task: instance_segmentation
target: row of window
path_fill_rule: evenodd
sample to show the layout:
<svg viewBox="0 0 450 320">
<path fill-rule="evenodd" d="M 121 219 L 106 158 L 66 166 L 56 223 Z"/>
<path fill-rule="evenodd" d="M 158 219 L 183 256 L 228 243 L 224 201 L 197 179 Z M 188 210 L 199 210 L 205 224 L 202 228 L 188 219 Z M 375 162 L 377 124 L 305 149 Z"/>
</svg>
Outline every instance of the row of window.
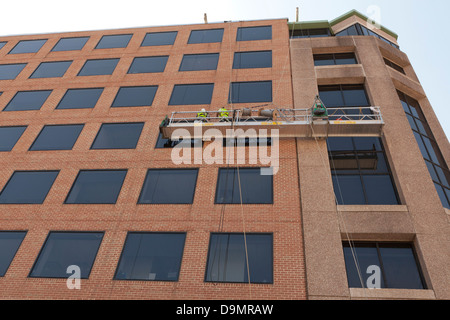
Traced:
<svg viewBox="0 0 450 320">
<path fill-rule="evenodd" d="M 272 39 L 272 26 L 259 26 L 255 27 L 239 27 L 237 31 L 236 41 L 245 41 L 268 40 Z M 217 29 L 197 30 L 192 30 L 187 44 L 210 43 L 215 43 L 222 42 L 224 31 L 222 27 Z M 168 32 L 155 32 L 147 33 L 141 44 L 142 47 L 151 46 L 173 45 L 178 33 L 177 31 L 170 31 Z M 121 34 L 117 35 L 104 35 L 97 44 L 95 49 L 126 48 L 134 34 Z M 81 50 L 90 38 L 88 37 L 70 37 L 70 38 L 61 38 L 51 51 L 64 51 Z M 47 39 L 39 39 L 37 40 L 24 40 L 20 41 L 10 50 L 9 54 L 37 53 L 47 41 Z M 4 45 L 8 42 L 0 42 L 0 50 Z"/>
<path fill-rule="evenodd" d="M 240 193 L 242 193 L 242 204 L 273 204 L 273 176 L 261 175 L 261 168 L 241 168 L 238 173 L 235 168 L 220 168 L 218 173 L 215 202 L 217 204 L 237 204 L 241 203 Z M 199 169 L 148 169 L 137 204 L 192 204 L 196 187 Z M 116 204 L 128 170 L 80 170 L 65 200 L 64 204 Z M 0 204 L 43 204 L 59 173 L 55 171 L 15 171 L 0 193 Z"/>
<path fill-rule="evenodd" d="M 272 68 L 272 50 L 261 51 L 237 52 L 234 54 L 233 69 Z M 206 53 L 202 54 L 185 54 L 180 64 L 179 71 L 191 71 L 216 70 L 219 59 L 219 53 Z M 135 57 L 128 70 L 127 74 L 152 73 L 157 73 L 164 72 L 169 56 L 151 56 L 147 57 Z M 95 59 L 87 60 L 79 72 L 77 76 L 111 75 L 114 71 L 120 59 L 118 58 L 110 59 Z M 73 61 L 53 61 L 51 62 L 42 62 L 31 75 L 29 79 L 63 77 Z M 17 63 L 15 64 L 4 64 L 0 65 L 0 80 L 14 80 L 26 66 L 26 63 Z"/>
<path fill-rule="evenodd" d="M 399 46 L 395 44 L 364 26 L 358 23 L 357 23 L 335 34 L 334 36 L 374 36 L 381 40 L 398 49 L 399 49 Z M 310 38 L 329 37 L 333 36 L 331 29 L 327 28 L 317 28 L 313 29 L 294 30 L 291 35 L 291 38 Z"/>
<path fill-rule="evenodd" d="M 272 81 L 267 81 L 235 82 L 230 83 L 228 103 L 249 103 L 272 102 Z M 206 83 L 202 84 L 178 84 L 174 85 L 168 105 L 206 105 L 211 103 L 214 87 L 214 83 Z M 159 86 L 121 87 L 116 95 L 111 107 L 132 107 L 151 106 Z M 102 88 L 86 88 L 82 89 L 75 88 L 73 89 L 68 89 L 55 109 L 79 109 L 94 108 L 104 89 Z M 18 91 L 7 104 L 3 111 L 21 111 L 40 110 L 52 92 L 52 90 L 38 90 L 34 91 Z"/>
<path fill-rule="evenodd" d="M 240 233 L 211 233 L 204 280 L 206 282 L 222 282 L 268 284 L 274 283 L 273 274 L 273 234 L 257 233 L 244 234 Z M 114 276 L 114 280 L 161 281 L 178 281 L 186 238 L 186 232 L 128 232 Z M 347 242 L 343 242 L 343 248 L 349 287 L 365 287 L 369 276 L 365 271 L 370 266 L 379 266 L 381 270 L 380 288 L 426 289 L 414 249 L 410 244 L 396 243 L 358 243 L 351 245 Z M 68 278 L 73 272 L 72 266 L 79 267 L 81 279 L 88 279 L 104 236 L 104 232 L 50 232 L 29 274 L 32 278 Z M 2 231 L 0 235 L 0 278 L 5 275 L 27 233 Z"/>
</svg>

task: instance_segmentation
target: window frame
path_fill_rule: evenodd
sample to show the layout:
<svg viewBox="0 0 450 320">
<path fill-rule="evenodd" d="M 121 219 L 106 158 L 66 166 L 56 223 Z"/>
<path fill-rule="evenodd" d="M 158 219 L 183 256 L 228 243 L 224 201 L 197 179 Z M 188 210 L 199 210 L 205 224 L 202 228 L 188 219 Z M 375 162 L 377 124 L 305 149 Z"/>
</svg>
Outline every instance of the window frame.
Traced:
<svg viewBox="0 0 450 320">
<path fill-rule="evenodd" d="M 248 41 L 259 41 L 272 40 L 273 38 L 273 30 L 272 25 L 265 25 L 263 26 L 254 26 L 242 27 L 238 27 L 236 34 L 236 40 L 237 42 Z M 260 36 L 250 39 L 249 40 L 248 35 L 244 38 L 245 34 L 243 34 L 244 31 L 252 29 L 264 29 L 262 28 L 266 29 L 266 28 L 270 29 L 270 36 L 268 39 L 264 34 L 262 37 Z"/>
<path fill-rule="evenodd" d="M 210 105 L 213 97 L 215 87 L 215 83 L 186 83 L 182 84 L 174 84 L 171 95 L 169 99 L 168 105 L 171 106 L 176 106 L 197 105 Z M 189 88 L 193 88 L 197 86 L 208 86 L 208 90 L 212 91 L 211 92 L 211 96 L 207 97 L 208 102 L 207 103 L 203 102 L 204 99 L 201 99 L 202 101 L 197 101 L 194 103 L 187 103 L 185 102 L 190 102 L 188 101 L 181 101 L 185 103 L 179 104 L 172 102 L 172 99 L 174 99 L 174 95 L 176 90 L 176 88 L 180 88 L 184 87 Z"/>
<path fill-rule="evenodd" d="M 31 145 L 28 150 L 29 151 L 67 151 L 72 150 L 78 139 L 81 134 L 82 130 L 83 130 L 85 125 L 83 124 L 53 124 L 51 125 L 44 125 L 39 133 L 36 137 Z M 35 144 L 44 132 L 45 128 L 52 127 L 68 127 L 70 126 L 77 127 L 81 128 L 76 136 L 75 140 L 70 149 L 62 149 L 58 148 L 46 149 L 34 149 Z"/>
<path fill-rule="evenodd" d="M 361 247 L 368 246 L 373 246 L 377 250 L 377 254 L 380 265 L 381 274 L 380 274 L 385 285 L 384 289 L 392 290 L 399 289 L 405 289 L 403 288 L 395 288 L 389 287 L 387 281 L 386 276 L 386 272 L 384 268 L 382 256 L 379 248 L 406 248 L 411 249 L 412 253 L 418 273 L 420 282 L 421 282 L 423 289 L 415 289 L 418 290 L 427 290 L 428 288 L 424 275 L 423 270 L 420 263 L 414 243 L 404 242 L 382 241 L 355 241 L 350 244 L 349 241 L 343 241 L 342 243 L 343 251 L 345 247 L 349 247 L 349 248 L 361 246 Z M 347 280 L 348 278 L 348 273 L 346 269 Z M 349 287 L 350 288 L 361 288 L 359 287 Z M 363 288 L 365 288 L 366 282 Z M 413 288 L 408 290 L 414 290 Z M 347 270 L 347 264 L 346 267 Z"/>
<path fill-rule="evenodd" d="M 214 28 L 212 29 L 199 29 L 191 30 L 187 43 L 188 44 L 196 44 L 215 43 L 222 43 L 223 39 L 224 32 L 224 28 Z M 208 41 L 202 41 L 204 40 L 197 42 L 199 41 L 192 42 L 190 41 L 194 41 L 192 39 L 193 34 L 197 32 L 209 32 L 218 31 L 220 30 L 222 31 L 221 34 L 220 40 Z"/>
<path fill-rule="evenodd" d="M 87 277 L 81 277 L 81 279 L 89 279 L 93 268 L 97 259 L 102 243 L 104 239 L 105 231 L 81 231 L 59 230 L 50 230 L 48 233 L 46 238 L 40 249 L 40 250 L 28 274 L 28 278 L 45 279 L 64 279 L 69 277 L 69 275 L 62 277 L 52 277 L 34 276 L 32 275 L 33 271 L 37 264 L 49 240 L 52 233 L 57 234 L 97 234 L 102 235 L 97 249 L 95 253 L 94 258 Z"/>
<path fill-rule="evenodd" d="M 111 105 L 111 108 L 120 108 L 139 107 L 148 107 L 152 106 L 158 90 L 160 86 L 156 85 L 140 85 L 138 86 L 123 86 L 119 88 L 117 92 Z M 142 105 L 126 105 L 128 106 L 122 105 L 116 106 L 115 104 L 118 98 L 121 91 L 126 91 L 127 89 L 131 89 L 133 88 L 152 88 L 156 89 L 153 91 L 155 91 L 151 100 L 150 104 Z"/>
<path fill-rule="evenodd" d="M 14 112 L 17 111 L 36 111 L 40 110 L 47 101 L 52 93 L 54 91 L 51 89 L 49 90 L 35 90 L 17 91 L 15 94 L 7 104 L 2 111 Z M 17 96 L 22 93 L 24 94 L 28 93 L 32 93 L 35 92 L 42 92 L 40 93 L 48 92 L 48 94 L 43 101 L 41 105 L 37 108 L 33 107 L 32 109 L 18 109 L 8 110 L 8 108 Z"/>
<path fill-rule="evenodd" d="M 145 126 L 145 122 L 119 122 L 117 123 L 102 123 L 92 144 L 91 145 L 90 150 L 135 150 L 137 147 L 142 135 L 142 132 Z M 134 147 L 128 148 L 130 147 L 125 148 L 109 147 L 94 147 L 98 139 L 103 128 L 109 126 L 113 127 L 115 125 L 141 125 L 141 130 L 140 128 L 139 136 L 136 141 L 134 145 Z"/>
<path fill-rule="evenodd" d="M 129 44 L 133 36 L 133 34 L 112 34 L 110 35 L 103 35 L 96 45 L 94 49 L 96 50 L 105 49 L 109 49 L 126 48 Z M 124 44 L 120 44 L 119 46 L 112 46 L 114 47 L 109 46 L 103 47 L 98 47 L 101 45 L 102 41 L 108 41 L 108 37 L 110 39 L 114 37 L 126 37 L 124 36 L 129 36 L 128 40 L 126 40 Z"/>
<path fill-rule="evenodd" d="M 261 80 L 259 81 L 243 81 L 231 82 L 229 86 L 228 103 L 236 104 L 241 103 L 264 103 L 273 102 L 274 95 L 273 88 L 273 81 L 271 80 Z M 248 100 L 246 97 L 245 99 L 238 96 L 234 97 L 236 91 L 241 91 L 240 85 L 249 85 L 253 84 L 270 84 L 270 99 L 268 100 L 264 99 Z M 239 86 L 239 89 L 234 88 L 234 86 Z"/>
<path fill-rule="evenodd" d="M 273 54 L 272 50 L 261 50 L 257 51 L 244 51 L 234 52 L 232 69 L 236 70 L 245 69 L 249 69 L 268 68 L 272 68 L 273 66 Z M 270 51 L 270 66 L 246 66 L 242 67 L 242 57 L 243 55 L 254 54 L 265 54 L 269 53 Z M 237 58 L 239 61 L 239 65 L 237 65 Z"/>
<path fill-rule="evenodd" d="M 314 61 L 314 65 L 315 67 L 322 66 L 335 66 L 340 65 L 338 66 L 347 65 L 354 65 L 358 64 L 358 61 L 356 57 L 355 52 L 346 52 L 342 53 L 338 53 L 318 54 L 314 54 L 313 57 Z M 320 58 L 325 56 L 332 56 L 332 59 L 325 59 L 328 60 L 333 60 L 334 64 L 317 65 L 316 63 L 317 59 L 319 61 L 324 61 L 316 58 Z M 338 60 L 344 58 L 338 58 L 341 56 L 346 56 L 344 55 L 353 56 L 350 58 L 345 58 L 348 59 L 354 58 L 355 63 L 347 64 L 338 63 Z"/>
<path fill-rule="evenodd" d="M 142 41 L 140 47 L 146 47 L 161 46 L 170 45 L 174 45 L 175 42 L 178 35 L 178 31 L 163 31 L 161 32 L 147 32 Z M 151 40 L 147 40 L 147 36 L 154 34 L 175 34 L 172 43 L 162 44 L 143 44 L 147 41 L 145 40 L 149 41 Z"/>
<path fill-rule="evenodd" d="M 365 181 L 364 177 L 368 176 L 372 177 L 376 176 L 385 177 L 389 177 L 394 193 L 394 197 L 397 203 L 395 204 L 383 204 L 386 205 L 402 205 L 401 199 L 399 194 L 387 155 L 383 143 L 380 138 L 372 137 L 378 140 L 381 146 L 381 150 L 362 150 L 357 148 L 355 139 L 363 139 L 367 137 L 348 137 L 351 141 L 353 148 L 352 150 L 348 150 L 330 151 L 330 143 L 327 141 L 328 156 L 330 165 L 332 179 L 339 179 L 339 177 L 347 177 L 358 176 L 361 184 L 361 191 L 363 195 L 365 203 L 359 204 L 345 203 L 344 196 L 339 187 L 339 190 L 334 190 L 336 199 L 337 205 L 384 205 L 382 204 L 378 204 L 370 203 L 369 198 L 369 194 L 366 186 L 367 182 Z M 371 172 L 367 169 L 361 168 L 361 160 L 360 162 L 361 155 L 369 155 L 371 154 L 375 154 L 379 157 L 383 157 L 386 167 L 386 171 L 382 172 L 376 172 L 376 169 Z M 351 159 L 355 159 L 355 163 L 357 164 L 357 168 L 344 170 L 350 172 L 339 172 L 339 170 L 335 169 L 335 160 L 336 154 L 341 154 L 346 155 L 351 155 Z M 337 181 L 338 185 L 339 181 Z"/>
<path fill-rule="evenodd" d="M 4 202 L 0 202 L 0 206 L 3 205 L 40 205 L 44 203 L 52 189 L 59 175 L 60 171 L 61 170 L 15 170 L 11 175 L 8 180 L 3 186 L 3 187 L 0 191 L 0 198 L 4 192 L 7 188 L 16 173 L 45 173 L 43 172 L 50 173 L 56 173 L 56 174 L 47 191 L 40 202 L 9 202 L 11 201 Z"/>
<path fill-rule="evenodd" d="M 165 72 L 169 58 L 169 55 L 162 55 L 158 56 L 144 56 L 134 57 L 128 69 L 127 74 L 146 74 L 161 73 Z M 135 64 L 139 64 L 139 61 L 145 61 L 145 58 L 149 60 L 153 59 L 159 63 L 161 62 L 158 60 L 165 60 L 163 64 L 164 65 L 159 66 L 158 64 L 158 68 L 157 71 L 148 71 L 146 70 L 138 72 L 134 71 L 132 72 L 132 68 L 137 68 Z M 149 66 L 149 64 L 148 60 L 144 63 Z"/>
<path fill-rule="evenodd" d="M 275 282 L 275 266 L 274 262 L 275 258 L 274 251 L 274 233 L 263 232 L 259 233 L 255 232 L 246 233 L 238 232 L 211 232 L 209 238 L 207 257 L 205 269 L 204 280 L 205 283 L 219 283 L 242 284 L 246 284 L 257 285 L 273 285 Z M 268 282 L 256 282 L 252 281 L 250 276 L 250 281 L 223 281 L 225 280 L 218 281 L 208 280 L 208 275 L 211 252 L 211 247 L 213 235 L 242 236 L 242 237 L 255 236 L 270 236 L 271 240 L 271 273 L 272 271 L 271 278 L 272 281 Z M 244 263 L 247 273 L 250 266 L 247 263 L 247 261 L 244 257 Z M 242 244 L 244 245 L 244 241 Z M 247 277 L 247 275 L 244 276 Z"/>
<path fill-rule="evenodd" d="M 141 188 L 141 190 L 137 202 L 138 205 L 191 205 L 194 203 L 198 180 L 199 172 L 199 168 L 151 168 L 147 170 Z M 196 173 L 195 178 L 193 182 L 193 186 L 192 195 L 189 195 L 191 199 L 189 202 L 156 202 L 158 203 L 150 202 L 142 202 L 142 198 L 144 194 L 145 187 L 151 171 L 174 171 L 172 172 L 181 171 L 191 171 Z M 157 184 L 154 185 L 157 186 Z"/>
<path fill-rule="evenodd" d="M 128 174 L 128 169 L 80 169 L 77 174 L 77 175 L 73 181 L 70 189 L 64 201 L 65 206 L 66 205 L 115 205 L 119 199 L 124 184 Z M 114 202 L 67 202 L 82 172 L 124 172 L 124 176 Z"/>
<path fill-rule="evenodd" d="M 69 88 L 67 89 L 55 108 L 55 110 L 67 110 L 86 109 L 94 109 L 97 104 L 103 93 L 105 88 L 97 87 L 93 87 L 95 88 Z M 69 93 L 78 91 L 79 92 L 83 90 L 87 90 L 85 91 L 92 90 L 101 90 L 101 91 L 93 106 L 83 107 L 79 107 L 79 106 L 74 108 L 70 107 L 71 108 L 65 107 L 60 107 L 60 106 Z"/>
<path fill-rule="evenodd" d="M 120 61 L 120 58 L 95 58 L 93 59 L 87 59 L 81 68 L 77 75 L 78 76 L 83 76 L 81 77 L 88 76 L 110 76 L 113 74 L 117 67 Z M 92 74 L 82 74 L 84 69 L 84 68 L 88 66 L 88 64 L 92 63 L 95 61 L 116 61 L 113 70 L 110 71 L 110 73 Z"/>
<path fill-rule="evenodd" d="M 47 43 L 48 39 L 30 39 L 26 40 L 19 40 L 14 47 L 7 53 L 10 54 L 34 54 L 39 52 L 46 43 Z M 30 42 L 28 43 L 34 42 L 39 43 L 37 42 L 42 42 L 43 40 L 43 43 L 34 51 L 28 51 L 28 50 L 24 52 L 12 52 L 14 51 L 19 47 L 21 43 Z"/>
<path fill-rule="evenodd" d="M 153 231 L 128 231 L 123 244 L 121 252 L 120 257 L 116 266 L 116 271 L 115 269 L 113 280 L 118 281 L 134 281 L 155 282 L 172 282 L 174 283 L 179 281 L 180 274 L 183 261 L 184 253 L 186 246 L 187 232 L 175 232 Z M 176 279 L 172 280 L 166 280 L 168 279 L 163 280 L 141 279 L 118 279 L 117 276 L 119 269 L 120 264 L 122 263 L 123 256 L 125 252 L 126 244 L 129 238 L 129 236 L 134 234 L 138 234 L 145 235 L 151 234 L 166 235 L 184 235 L 183 246 L 181 253 L 180 262 Z"/>
<path fill-rule="evenodd" d="M 52 48 L 51 52 L 58 52 L 73 51 L 77 51 L 82 50 L 91 37 L 88 36 L 83 36 L 79 37 L 70 37 L 60 38 L 53 48 Z M 82 41 L 85 39 L 84 43 L 82 45 L 79 49 L 71 49 L 73 48 L 68 49 L 60 50 L 62 49 L 57 49 L 58 44 L 59 45 L 63 46 L 62 42 L 64 42 L 64 40 L 68 40 L 69 41 L 74 39 L 83 39 Z M 55 50 L 56 49 L 58 50 Z"/>
<path fill-rule="evenodd" d="M 62 78 L 67 72 L 71 65 L 72 65 L 73 61 L 69 60 L 65 61 L 45 61 L 40 63 L 30 76 L 29 79 L 36 79 L 55 78 Z M 52 65 L 53 64 L 60 64 L 64 65 L 68 64 L 67 67 L 63 68 L 62 74 L 61 75 L 61 71 L 58 71 L 56 75 L 50 74 L 51 75 L 46 74 L 48 75 L 35 76 L 37 72 L 42 72 L 41 68 L 45 69 L 46 66 Z"/>
<path fill-rule="evenodd" d="M 184 54 L 179 67 L 178 71 L 181 72 L 204 71 L 218 70 L 217 69 L 219 61 L 220 55 L 219 53 L 195 53 L 191 54 Z M 205 57 L 207 56 L 212 56 L 216 57 L 215 65 L 214 67 L 200 68 L 195 68 L 199 66 L 198 60 L 202 58 L 198 58 L 200 57 Z M 186 63 L 185 59 L 194 58 L 192 57 L 196 57 L 197 61 L 195 61 L 195 67 L 187 68 L 187 66 L 182 67 L 184 63 Z"/>
</svg>

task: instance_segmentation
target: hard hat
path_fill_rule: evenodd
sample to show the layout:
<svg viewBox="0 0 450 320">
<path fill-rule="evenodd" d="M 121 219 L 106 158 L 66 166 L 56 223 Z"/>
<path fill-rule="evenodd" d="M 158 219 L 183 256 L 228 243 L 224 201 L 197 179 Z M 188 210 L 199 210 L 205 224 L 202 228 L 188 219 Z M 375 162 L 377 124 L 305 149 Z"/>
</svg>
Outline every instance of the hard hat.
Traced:
<svg viewBox="0 0 450 320">
<path fill-rule="evenodd" d="M 206 110 L 204 108 L 200 111 L 205 112 Z"/>
</svg>

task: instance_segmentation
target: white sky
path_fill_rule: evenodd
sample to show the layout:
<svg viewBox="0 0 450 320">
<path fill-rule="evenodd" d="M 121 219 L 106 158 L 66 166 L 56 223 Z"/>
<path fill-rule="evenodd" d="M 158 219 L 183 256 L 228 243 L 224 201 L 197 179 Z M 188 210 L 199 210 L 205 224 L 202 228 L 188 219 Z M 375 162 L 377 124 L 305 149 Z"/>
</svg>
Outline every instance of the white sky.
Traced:
<svg viewBox="0 0 450 320">
<path fill-rule="evenodd" d="M 153 26 L 203 23 L 203 14 L 207 13 L 209 22 L 270 19 L 268 18 L 287 18 L 291 21 L 295 20 L 296 7 L 300 8 L 300 21 L 323 20 L 331 20 L 351 10 L 355 9 L 368 16 L 373 13 L 367 9 L 374 5 L 380 8 L 380 23 L 398 34 L 400 47 L 409 57 L 414 68 L 447 136 L 450 136 L 450 96 L 450 66 L 448 56 L 450 45 L 450 38 L 446 24 L 450 10 L 450 0 L 320 0 L 199 0 L 170 1 L 158 0 L 79 0 L 75 1 L 53 0 L 14 0 L 1 3 L 0 36 L 28 34 L 110 29 Z"/>
</svg>

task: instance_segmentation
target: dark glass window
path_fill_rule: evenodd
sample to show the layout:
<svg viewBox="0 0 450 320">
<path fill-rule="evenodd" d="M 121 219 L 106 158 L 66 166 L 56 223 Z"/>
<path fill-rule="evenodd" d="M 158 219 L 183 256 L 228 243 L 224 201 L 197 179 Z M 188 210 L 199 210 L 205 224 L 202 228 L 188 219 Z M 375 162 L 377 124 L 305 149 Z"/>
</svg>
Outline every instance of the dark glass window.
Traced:
<svg viewBox="0 0 450 320">
<path fill-rule="evenodd" d="M 132 37 L 132 34 L 127 34 L 123 35 L 107 35 L 103 36 L 97 45 L 95 49 L 99 49 L 118 48 L 123 48 L 127 47 L 128 44 Z"/>
<path fill-rule="evenodd" d="M 0 42 L 0 49 L 2 49 L 7 42 Z"/>
<path fill-rule="evenodd" d="M 44 127 L 30 148 L 30 151 L 43 150 L 71 150 L 73 146 L 78 138 L 84 126 L 85 125 L 79 124 L 74 125 L 49 125 Z"/>
<path fill-rule="evenodd" d="M 198 147 L 202 147 L 204 142 L 200 139 L 192 139 L 186 140 L 182 139 L 178 140 L 165 139 L 163 138 L 161 133 L 160 133 L 157 140 L 155 148 L 159 149 L 162 148 L 172 148 L 180 144 L 183 144 L 179 146 L 181 147 L 192 147 L 190 148 Z"/>
<path fill-rule="evenodd" d="M 321 99 L 326 107 L 332 109 L 328 110 L 330 120 L 335 120 L 339 119 L 344 115 L 350 115 L 371 114 L 370 109 L 360 109 L 360 107 L 367 107 L 371 105 L 363 85 L 333 85 L 331 86 L 319 86 L 319 94 Z M 337 110 L 332 108 L 338 108 Z"/>
<path fill-rule="evenodd" d="M 362 25 L 358 23 L 355 24 L 337 33 L 336 36 L 355 36 L 359 35 L 364 36 L 374 36 L 381 40 L 398 49 L 399 49 L 399 46 L 395 44 L 383 37 L 374 32 Z"/>
<path fill-rule="evenodd" d="M 412 98 L 399 91 L 398 94 L 414 135 L 426 164 L 439 196 L 444 207 L 450 209 L 450 172 L 432 132 L 418 102 Z"/>
<path fill-rule="evenodd" d="M 138 57 L 134 59 L 128 71 L 128 74 L 147 73 L 153 73 L 164 72 L 168 60 L 168 56 L 156 56 L 152 57 Z"/>
<path fill-rule="evenodd" d="M 28 127 L 24 126 L 16 126 L 14 127 L 0 127 L 0 151 L 11 151 L 26 129 Z"/>
<path fill-rule="evenodd" d="M 210 29 L 208 30 L 195 30 L 191 31 L 190 38 L 189 36 L 188 44 L 205 43 L 211 43 L 222 42 L 223 35 L 224 29 Z"/>
<path fill-rule="evenodd" d="M 198 173 L 198 169 L 150 169 L 147 174 L 138 203 L 143 204 L 190 204 L 193 202 L 194 196 Z"/>
<path fill-rule="evenodd" d="M 367 288 L 367 281 L 374 271 L 367 273 L 368 266 L 376 266 L 380 268 L 380 287 L 394 289 L 426 289 L 416 257 L 413 247 L 409 244 L 395 243 L 352 243 L 344 242 L 343 247 L 349 288 Z M 354 264 L 357 260 L 358 265 Z"/>
<path fill-rule="evenodd" d="M 52 50 L 53 51 L 64 51 L 81 50 L 87 42 L 89 39 L 89 37 L 76 37 L 72 38 L 63 38 L 59 40 Z"/>
<path fill-rule="evenodd" d="M 147 33 L 141 45 L 142 46 L 152 46 L 169 45 L 173 45 L 175 41 L 177 35 L 177 31 L 173 31 L 171 32 L 165 32 Z"/>
<path fill-rule="evenodd" d="M 338 204 L 343 205 L 395 205 L 400 204 L 397 193 L 386 157 L 382 143 L 379 138 L 368 138 L 364 137 L 352 138 L 328 138 L 328 149 L 334 189 Z"/>
<path fill-rule="evenodd" d="M 242 204 L 273 204 L 273 176 L 269 175 L 261 175 L 261 168 L 240 168 L 239 170 L 235 168 L 221 168 L 219 169 L 215 201 L 216 204 L 241 204 L 241 193 L 242 195 Z"/>
<path fill-rule="evenodd" d="M 67 204 L 115 204 L 119 195 L 123 182 L 127 173 L 127 170 L 81 170 L 79 173 L 65 202 Z"/>
<path fill-rule="evenodd" d="M 60 171 L 15 171 L 3 190 L 0 195 L 0 204 L 41 204 L 43 203 L 59 172 Z"/>
<path fill-rule="evenodd" d="M 222 234 L 213 233 L 210 238 L 208 258 L 205 279 L 206 282 L 220 282 L 273 284 L 273 236 L 270 234 Z"/>
<path fill-rule="evenodd" d="M 325 37 L 329 37 L 331 36 L 331 32 L 329 28 L 321 28 L 317 29 L 310 29 L 296 30 L 293 32 L 291 32 L 291 38 L 308 38 Z"/>
<path fill-rule="evenodd" d="M 271 138 L 251 138 L 245 137 L 247 138 L 224 138 L 223 141 L 223 146 L 226 147 L 242 147 L 261 146 L 271 146 L 272 142 Z"/>
<path fill-rule="evenodd" d="M 68 89 L 63 97 L 59 103 L 56 109 L 77 109 L 90 108 L 94 108 L 103 91 L 103 88 L 88 88 L 84 89 Z"/>
<path fill-rule="evenodd" d="M 214 84 L 185 84 L 181 85 L 175 85 L 168 105 L 186 105 L 207 104 L 211 104 L 212 95 L 214 87 Z"/>
<path fill-rule="evenodd" d="M 111 123 L 109 124 L 103 124 L 100 129 L 92 145 L 91 149 L 135 149 L 141 134 L 144 124 L 145 123 Z"/>
<path fill-rule="evenodd" d="M 16 78 L 19 74 L 25 67 L 27 63 L 22 63 L 20 64 L 8 64 L 0 65 L 0 80 L 12 80 Z"/>
<path fill-rule="evenodd" d="M 19 41 L 17 45 L 8 53 L 11 54 L 32 53 L 37 53 L 46 42 L 47 41 L 46 39 L 42 40 L 25 40 Z"/>
<path fill-rule="evenodd" d="M 50 90 L 45 90 L 41 91 L 25 91 L 17 92 L 13 99 L 9 102 L 4 111 L 18 111 L 35 110 L 39 110 L 47 99 L 52 91 Z"/>
<path fill-rule="evenodd" d="M 268 102 L 272 102 L 272 81 L 258 81 L 256 82 L 234 82 L 230 84 L 229 101 L 231 103 L 245 103 Z"/>
<path fill-rule="evenodd" d="M 402 73 L 402 74 L 406 74 L 405 73 L 404 69 L 400 66 L 391 61 L 386 59 L 385 57 L 384 60 L 384 61 L 386 65 Z"/>
<path fill-rule="evenodd" d="M 101 59 L 87 60 L 81 70 L 78 74 L 78 76 L 82 76 L 103 75 L 111 75 L 115 69 L 120 59 L 116 58 L 117 59 Z"/>
<path fill-rule="evenodd" d="M 4 277 L 24 238 L 27 232 L 19 232 L 1 231 L 0 234 L 0 277 Z"/>
<path fill-rule="evenodd" d="M 257 68 L 272 68 L 272 51 L 254 51 L 252 52 L 237 52 L 234 54 L 233 69 Z"/>
<path fill-rule="evenodd" d="M 38 257 L 30 273 L 29 277 L 48 278 L 68 278 L 72 273 L 68 269 L 69 266 L 78 266 L 80 269 L 80 277 L 83 279 L 88 279 L 103 237 L 103 233 L 99 232 L 50 232 Z"/>
<path fill-rule="evenodd" d="M 336 65 L 342 65 L 357 64 L 356 58 L 354 53 L 341 53 L 337 54 L 320 54 L 314 55 L 314 62 L 315 66 Z"/>
<path fill-rule="evenodd" d="M 255 27 L 239 27 L 237 31 L 237 36 L 236 40 L 239 41 L 245 41 L 264 40 L 268 40 L 272 39 L 272 27 L 270 26 L 259 26 Z"/>
<path fill-rule="evenodd" d="M 130 107 L 151 106 L 155 97 L 158 86 L 141 86 L 139 87 L 121 87 L 118 92 L 112 105 L 112 107 Z"/>
<path fill-rule="evenodd" d="M 177 281 L 179 274 L 186 235 L 183 233 L 153 233 L 134 232 L 128 233 L 115 277 L 116 280 L 137 280 L 160 281 Z"/>
<path fill-rule="evenodd" d="M 40 64 L 30 77 L 31 78 L 42 78 L 61 77 L 63 76 L 69 67 L 71 65 L 72 61 L 61 61 L 59 62 L 44 62 Z"/>
<path fill-rule="evenodd" d="M 179 71 L 189 71 L 210 70 L 216 70 L 219 58 L 219 53 L 213 53 L 211 54 L 190 54 L 184 55 L 180 66 Z"/>
</svg>

